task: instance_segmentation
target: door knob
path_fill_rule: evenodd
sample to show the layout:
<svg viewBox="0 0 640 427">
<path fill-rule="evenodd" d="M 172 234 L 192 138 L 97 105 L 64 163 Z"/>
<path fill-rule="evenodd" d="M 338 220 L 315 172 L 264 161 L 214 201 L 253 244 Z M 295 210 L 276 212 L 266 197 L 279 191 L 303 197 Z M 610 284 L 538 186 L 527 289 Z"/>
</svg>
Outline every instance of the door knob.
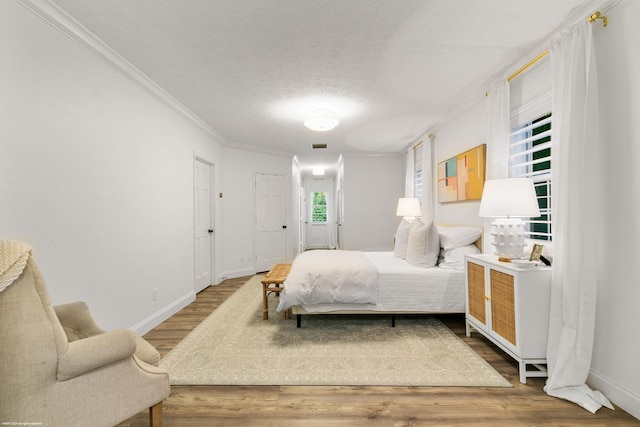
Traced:
<svg viewBox="0 0 640 427">
<path fill-rule="evenodd" d="M 209 229 L 208 232 L 210 234 L 211 234 L 215 231 L 213 229 Z"/>
</svg>

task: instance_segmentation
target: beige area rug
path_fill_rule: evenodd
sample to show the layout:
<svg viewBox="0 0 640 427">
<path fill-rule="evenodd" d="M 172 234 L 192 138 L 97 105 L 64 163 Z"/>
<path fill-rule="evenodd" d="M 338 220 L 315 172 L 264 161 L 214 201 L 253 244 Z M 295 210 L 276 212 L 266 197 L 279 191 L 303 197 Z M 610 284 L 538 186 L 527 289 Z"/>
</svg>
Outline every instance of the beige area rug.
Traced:
<svg viewBox="0 0 640 427">
<path fill-rule="evenodd" d="M 168 354 L 161 360 L 161 366 L 168 369 L 172 385 L 374 385 L 397 386 L 482 386 L 511 387 L 509 383 L 478 355 L 435 317 L 425 315 L 399 317 L 395 328 L 390 327 L 390 315 L 315 315 L 303 317 L 302 328 L 296 328 L 296 319 L 284 320 L 282 313 L 276 313 L 277 297 L 271 293 L 269 299 L 270 311 L 268 320 L 262 319 L 262 295 L 261 276 L 254 276 L 208 317 Z"/>
</svg>

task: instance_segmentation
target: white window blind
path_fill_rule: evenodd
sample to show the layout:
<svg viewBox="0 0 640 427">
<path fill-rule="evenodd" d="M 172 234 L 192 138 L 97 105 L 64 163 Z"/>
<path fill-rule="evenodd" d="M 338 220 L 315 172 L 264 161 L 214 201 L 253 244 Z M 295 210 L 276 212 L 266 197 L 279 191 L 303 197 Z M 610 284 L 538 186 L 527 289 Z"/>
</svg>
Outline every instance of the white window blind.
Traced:
<svg viewBox="0 0 640 427">
<path fill-rule="evenodd" d="M 552 151 L 551 131 L 552 121 L 552 114 L 548 113 L 536 119 L 521 124 L 513 128 L 511 133 L 509 163 L 510 168 L 509 175 L 513 177 L 527 177 L 533 179 L 541 215 L 537 218 L 525 218 L 525 233 L 530 239 L 552 241 L 551 179 Z"/>
<path fill-rule="evenodd" d="M 414 148 L 414 197 L 422 201 L 422 189 L 423 185 L 422 174 L 422 152 L 424 144 L 421 144 Z"/>
</svg>

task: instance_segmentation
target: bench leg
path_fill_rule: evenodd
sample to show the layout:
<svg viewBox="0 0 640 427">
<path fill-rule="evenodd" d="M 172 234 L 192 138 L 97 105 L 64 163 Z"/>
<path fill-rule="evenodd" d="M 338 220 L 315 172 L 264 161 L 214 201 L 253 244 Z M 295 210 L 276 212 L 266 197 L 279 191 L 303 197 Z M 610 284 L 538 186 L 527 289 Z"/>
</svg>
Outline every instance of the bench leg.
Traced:
<svg viewBox="0 0 640 427">
<path fill-rule="evenodd" d="M 268 297 L 267 299 L 268 294 L 267 289 L 267 285 L 263 284 L 263 320 L 267 320 L 268 318 Z"/>
</svg>

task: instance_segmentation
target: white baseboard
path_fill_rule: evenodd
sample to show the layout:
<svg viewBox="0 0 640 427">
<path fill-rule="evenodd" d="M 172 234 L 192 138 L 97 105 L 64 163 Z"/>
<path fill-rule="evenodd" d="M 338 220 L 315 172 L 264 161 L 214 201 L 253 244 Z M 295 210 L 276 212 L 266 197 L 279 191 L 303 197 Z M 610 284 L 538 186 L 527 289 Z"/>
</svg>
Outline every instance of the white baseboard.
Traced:
<svg viewBox="0 0 640 427">
<path fill-rule="evenodd" d="M 153 314 L 132 328 L 132 331 L 141 336 L 148 332 L 161 323 L 166 320 L 196 299 L 195 292 L 192 290 L 181 298 L 166 306 L 159 311 Z"/>
<path fill-rule="evenodd" d="M 234 278 L 246 276 L 251 276 L 257 273 L 255 271 L 252 267 L 251 269 L 243 269 L 227 271 L 217 276 L 215 284 L 218 284 L 224 280 Z"/>
<path fill-rule="evenodd" d="M 596 372 L 590 370 L 587 383 L 593 389 L 601 392 L 613 403 L 636 418 L 640 420 L 640 396 L 629 390 L 619 385 L 614 383 L 609 379 Z M 609 409 L 603 408 L 601 410 L 607 410 Z"/>
<path fill-rule="evenodd" d="M 141 336 L 148 332 L 170 317 L 196 300 L 196 293 L 192 290 L 180 298 L 150 316 L 131 328 L 132 331 Z M 247 276 L 251 276 L 255 274 L 254 269 L 243 269 L 241 270 L 229 271 L 217 277 L 216 285 L 226 279 Z"/>
</svg>

